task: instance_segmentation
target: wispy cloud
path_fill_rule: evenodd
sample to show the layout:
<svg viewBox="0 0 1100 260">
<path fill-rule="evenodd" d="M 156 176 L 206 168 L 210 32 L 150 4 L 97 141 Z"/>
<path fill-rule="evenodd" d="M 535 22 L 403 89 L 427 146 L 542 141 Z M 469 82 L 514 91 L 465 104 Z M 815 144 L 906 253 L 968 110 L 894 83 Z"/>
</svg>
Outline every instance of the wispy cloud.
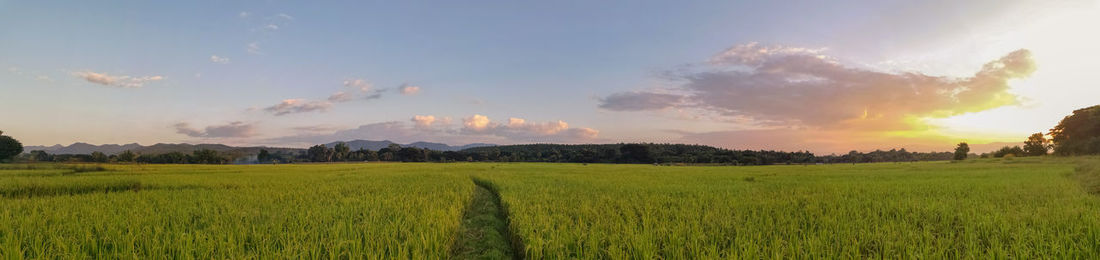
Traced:
<svg viewBox="0 0 1100 260">
<path fill-rule="evenodd" d="M 271 113 L 277 116 L 280 116 L 294 113 L 317 112 L 323 112 L 328 111 L 331 107 L 333 103 L 326 101 L 313 101 L 302 99 L 286 99 L 275 105 L 264 108 L 264 111 Z"/>
<path fill-rule="evenodd" d="M 221 57 L 216 55 L 212 55 L 210 58 L 210 61 L 215 63 L 224 64 L 225 64 L 229 63 L 230 59 L 225 57 Z"/>
<path fill-rule="evenodd" d="M 252 42 L 246 45 L 246 51 L 249 53 L 258 55 L 262 55 L 264 54 L 258 42 Z"/>
<path fill-rule="evenodd" d="M 364 79 L 348 79 L 343 82 L 343 86 L 357 89 L 361 92 L 368 92 L 373 86 L 373 84 L 368 81 Z"/>
<path fill-rule="evenodd" d="M 336 103 L 350 101 L 354 99 L 354 95 L 350 93 L 343 92 L 342 90 L 331 95 L 328 99 L 328 101 L 333 102 L 338 102 Z"/>
<path fill-rule="evenodd" d="M 74 72 L 73 75 L 88 82 L 108 86 L 127 88 L 140 88 L 150 82 L 162 80 L 163 76 L 144 76 L 140 77 L 121 75 L 111 75 L 103 73 L 99 73 L 88 71 Z"/>
<path fill-rule="evenodd" d="M 415 86 L 406 84 L 403 84 L 398 88 L 401 94 L 406 95 L 414 95 L 419 93 L 421 89 L 419 86 Z"/>
<path fill-rule="evenodd" d="M 183 134 L 191 137 L 212 138 L 233 138 L 250 137 L 255 136 L 255 126 L 253 125 L 238 121 L 223 125 L 216 125 L 208 126 L 201 130 L 191 127 L 187 122 L 181 122 L 173 125 L 177 133 Z"/>
<path fill-rule="evenodd" d="M 326 112 L 336 104 L 348 102 L 356 100 L 369 100 L 382 98 L 384 93 L 393 90 L 392 88 L 374 89 L 373 84 L 363 79 L 346 79 L 341 84 L 346 88 L 353 88 L 353 91 L 337 91 L 330 95 L 323 101 L 315 101 L 299 98 L 282 100 L 279 104 L 264 108 L 264 110 L 278 116 L 295 113 L 312 112 Z M 415 93 L 420 88 L 413 86 L 403 85 L 397 88 L 403 92 L 410 92 Z"/>
</svg>

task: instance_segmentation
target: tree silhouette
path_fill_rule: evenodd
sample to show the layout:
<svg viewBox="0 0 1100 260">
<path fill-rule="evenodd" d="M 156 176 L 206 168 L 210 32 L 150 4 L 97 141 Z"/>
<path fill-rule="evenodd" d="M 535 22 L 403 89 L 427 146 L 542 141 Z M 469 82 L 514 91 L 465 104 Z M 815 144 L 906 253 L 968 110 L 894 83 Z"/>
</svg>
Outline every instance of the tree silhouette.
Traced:
<svg viewBox="0 0 1100 260">
<path fill-rule="evenodd" d="M 1036 156 L 1047 155 L 1049 147 L 1049 142 L 1042 133 L 1033 133 L 1028 139 L 1023 147 L 1023 151 L 1025 155 L 1030 156 Z"/>
<path fill-rule="evenodd" d="M 334 147 L 334 161 L 346 161 L 350 152 L 350 148 L 347 144 L 343 142 L 338 142 Z"/>
<path fill-rule="evenodd" d="M 23 147 L 21 143 L 17 140 L 9 136 L 4 136 L 2 131 L 0 131 L 0 161 L 4 161 L 22 153 L 23 151 Z"/>
<path fill-rule="evenodd" d="M 129 150 L 125 150 L 117 155 L 117 158 L 119 162 L 134 162 L 137 157 L 137 155 L 131 151 Z"/>
<path fill-rule="evenodd" d="M 955 150 L 953 159 L 956 160 L 965 160 L 970 150 L 968 143 L 964 142 L 960 142 Z"/>
<path fill-rule="evenodd" d="M 311 147 L 307 150 L 307 154 L 309 159 L 314 162 L 328 162 L 332 161 L 332 159 L 334 152 L 332 149 L 328 148 L 324 145 L 316 145 Z"/>
<path fill-rule="evenodd" d="M 261 149 L 258 154 L 257 157 L 257 161 L 261 162 L 262 163 L 270 162 L 272 160 L 271 155 L 266 149 Z"/>
<path fill-rule="evenodd" d="M 1076 110 L 1070 115 L 1065 117 L 1050 132 L 1051 140 L 1054 145 L 1054 153 L 1062 155 L 1091 154 L 1100 153 L 1100 105 L 1090 107 Z"/>
</svg>

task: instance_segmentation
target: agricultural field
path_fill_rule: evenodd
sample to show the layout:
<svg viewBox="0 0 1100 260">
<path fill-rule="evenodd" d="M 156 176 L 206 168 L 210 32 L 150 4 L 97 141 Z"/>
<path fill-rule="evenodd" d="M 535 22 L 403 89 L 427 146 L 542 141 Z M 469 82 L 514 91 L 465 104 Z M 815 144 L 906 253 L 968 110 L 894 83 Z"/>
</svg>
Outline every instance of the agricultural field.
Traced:
<svg viewBox="0 0 1100 260">
<path fill-rule="evenodd" d="M 75 172 L 64 169 L 0 170 L 0 258 L 162 258 L 230 259 L 253 258 L 400 258 L 423 259 L 445 256 L 473 187 L 467 176 L 439 173 L 429 165 L 395 164 L 331 164 L 327 165 L 278 165 L 220 166 L 178 165 L 105 165 L 106 171 Z"/>
<path fill-rule="evenodd" d="M 796 258 L 1100 258 L 1100 198 L 1090 193 L 1100 191 L 1097 158 L 1011 158 L 1007 159 L 945 162 L 758 166 L 750 167 L 516 163 L 371 163 L 267 165 L 124 165 L 24 164 L 0 165 L 0 258 L 333 258 L 391 258 L 410 259 L 481 258 L 579 259 Z"/>
</svg>

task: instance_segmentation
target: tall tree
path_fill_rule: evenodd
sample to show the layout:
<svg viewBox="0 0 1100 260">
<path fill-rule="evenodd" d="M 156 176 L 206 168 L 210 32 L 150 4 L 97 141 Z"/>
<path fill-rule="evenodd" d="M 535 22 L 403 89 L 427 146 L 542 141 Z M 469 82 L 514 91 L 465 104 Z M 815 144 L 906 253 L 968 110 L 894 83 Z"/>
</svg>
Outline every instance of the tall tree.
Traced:
<svg viewBox="0 0 1100 260">
<path fill-rule="evenodd" d="M 350 152 L 350 148 L 347 144 L 343 142 L 338 142 L 334 147 L 334 161 L 346 161 Z"/>
<path fill-rule="evenodd" d="M 1024 154 L 1030 156 L 1039 156 L 1048 154 L 1049 144 L 1049 140 L 1044 137 L 1043 133 L 1033 133 L 1028 139 L 1023 147 Z"/>
<path fill-rule="evenodd" d="M 258 154 L 257 156 L 257 160 L 262 163 L 270 162 L 272 159 L 271 154 L 265 149 L 261 149 Z"/>
<path fill-rule="evenodd" d="M 108 157 L 107 155 L 103 153 L 98 151 L 95 151 L 91 153 L 91 160 L 95 162 L 103 163 L 108 161 Z"/>
<path fill-rule="evenodd" d="M 307 151 L 308 159 L 314 162 L 331 162 L 333 157 L 334 151 L 322 144 L 323 145 L 317 145 L 310 147 Z"/>
<path fill-rule="evenodd" d="M 955 150 L 953 159 L 956 160 L 965 160 L 970 150 L 968 143 L 964 142 L 960 142 Z"/>
<path fill-rule="evenodd" d="M 53 160 L 53 156 L 46 152 L 41 150 L 33 150 L 28 153 L 31 155 L 31 159 L 37 162 L 48 162 Z"/>
<path fill-rule="evenodd" d="M 21 143 L 17 140 L 9 136 L 4 136 L 2 131 L 0 131 L 0 161 L 4 161 L 22 153 L 23 151 L 23 147 Z"/>
<path fill-rule="evenodd" d="M 1054 146 L 1054 153 L 1062 155 L 1089 154 L 1095 154 L 1100 153 L 1100 105 L 1090 107 L 1076 110 L 1070 115 L 1063 118 L 1050 132 L 1052 142 Z"/>
<path fill-rule="evenodd" d="M 125 150 L 117 155 L 117 160 L 120 162 L 134 162 L 137 157 L 137 155 L 133 152 L 129 150 Z"/>
</svg>

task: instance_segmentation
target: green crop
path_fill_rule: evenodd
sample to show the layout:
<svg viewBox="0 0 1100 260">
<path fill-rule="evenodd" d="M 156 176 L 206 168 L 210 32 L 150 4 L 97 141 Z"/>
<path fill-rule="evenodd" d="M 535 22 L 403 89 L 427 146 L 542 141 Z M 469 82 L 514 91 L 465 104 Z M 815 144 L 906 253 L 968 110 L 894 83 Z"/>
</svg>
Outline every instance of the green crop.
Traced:
<svg viewBox="0 0 1100 260">
<path fill-rule="evenodd" d="M 1008 162 L 990 161 L 971 163 L 883 163 L 879 164 L 742 167 L 668 167 L 645 165 L 593 165 L 505 164 L 478 175 L 496 184 L 512 219 L 512 231 L 522 238 L 526 256 L 533 259 L 581 258 L 585 259 L 814 258 L 1018 258 L 1094 259 L 1100 257 L 1100 200 L 1084 191 L 1079 183 L 1065 177 L 1073 172 L 1074 165 L 1058 161 L 1017 160 Z"/>
<path fill-rule="evenodd" d="M 1008 159 L 950 162 L 737 167 L 514 163 L 390 163 L 265 165 L 85 165 L 56 164 L 4 165 L 0 168 L 0 258 L 194 258 L 213 259 L 326 258 L 365 258 L 432 259 L 521 255 L 531 259 L 563 259 L 868 258 L 1057 258 L 1092 259 L 1100 257 L 1100 198 L 1089 193 L 1098 187 L 1095 158 L 1075 159 L 1041 158 Z"/>
<path fill-rule="evenodd" d="M 465 203 L 474 187 L 467 177 L 439 173 L 411 164 L 344 164 L 340 165 L 295 165 L 209 166 L 187 165 L 108 166 L 108 171 L 62 175 L 55 169 L 19 170 L 0 170 L 0 258 L 196 258 L 200 259 L 283 258 L 391 258 L 438 259 L 446 256 Z"/>
</svg>

